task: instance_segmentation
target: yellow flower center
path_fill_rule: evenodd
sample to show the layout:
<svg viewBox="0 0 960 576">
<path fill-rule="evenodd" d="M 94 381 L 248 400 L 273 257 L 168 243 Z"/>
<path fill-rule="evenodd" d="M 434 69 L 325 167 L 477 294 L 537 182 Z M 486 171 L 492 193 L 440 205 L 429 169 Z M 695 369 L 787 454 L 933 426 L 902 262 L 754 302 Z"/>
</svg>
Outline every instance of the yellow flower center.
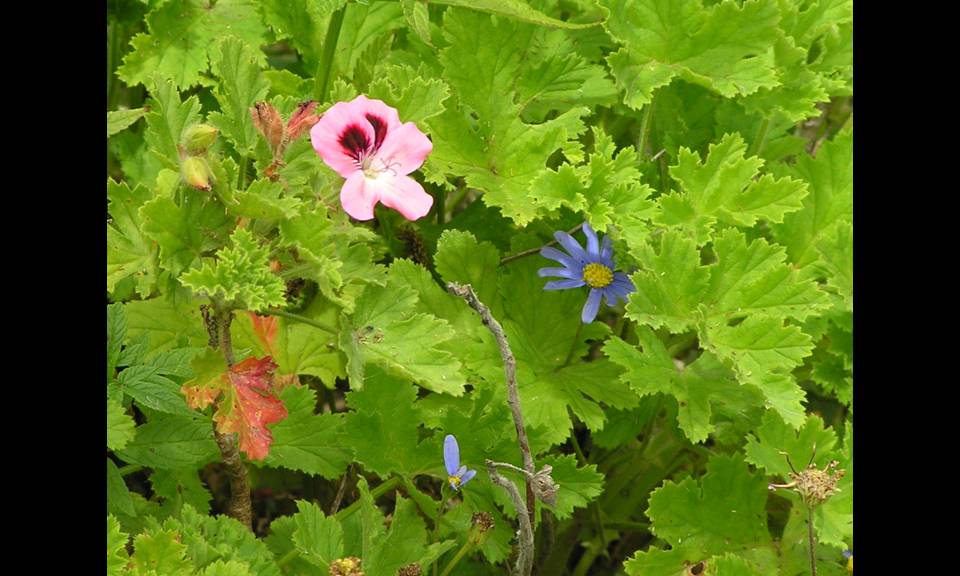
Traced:
<svg viewBox="0 0 960 576">
<path fill-rule="evenodd" d="M 460 477 L 454 476 L 449 476 L 448 478 L 448 482 L 452 484 L 455 488 L 459 488 L 461 481 Z"/>
<path fill-rule="evenodd" d="M 613 271 L 605 265 L 598 263 L 591 263 L 584 266 L 582 275 L 585 282 L 592 288 L 602 288 L 607 286 L 612 283 L 614 276 Z"/>
</svg>

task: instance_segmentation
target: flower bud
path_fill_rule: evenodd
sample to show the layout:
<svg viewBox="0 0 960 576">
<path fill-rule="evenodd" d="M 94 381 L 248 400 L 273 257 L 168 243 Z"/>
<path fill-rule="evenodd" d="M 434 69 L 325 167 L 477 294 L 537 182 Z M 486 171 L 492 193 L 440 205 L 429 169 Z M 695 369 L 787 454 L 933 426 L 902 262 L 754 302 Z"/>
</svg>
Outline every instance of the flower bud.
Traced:
<svg viewBox="0 0 960 576">
<path fill-rule="evenodd" d="M 361 568 L 361 559 L 356 557 L 347 557 L 335 560 L 329 565 L 329 570 L 330 576 L 366 576 Z"/>
<path fill-rule="evenodd" d="M 189 155 L 203 155 L 215 142 L 218 132 L 216 128 L 207 124 L 195 124 L 186 130 L 183 135 L 182 142 L 182 146 Z"/>
<path fill-rule="evenodd" d="M 287 140 L 292 142 L 297 139 L 319 121 L 319 116 L 314 113 L 318 102 L 311 100 L 300 103 L 291 116 L 286 126 L 286 134 Z"/>
<path fill-rule="evenodd" d="M 396 576 L 422 576 L 422 570 L 419 564 L 415 563 L 412 563 L 399 569 Z"/>
<path fill-rule="evenodd" d="M 268 143 L 272 152 L 276 155 L 277 150 L 280 145 L 284 135 L 284 126 L 281 118 L 277 110 L 268 102 L 261 101 L 256 103 L 249 111 L 254 124 L 258 131 L 264 136 Z"/>
<path fill-rule="evenodd" d="M 203 158 L 196 156 L 189 156 L 181 162 L 181 174 L 184 181 L 189 185 L 194 188 L 207 191 L 211 189 L 210 182 L 211 174 L 206 162 Z"/>
<path fill-rule="evenodd" d="M 495 526 L 493 518 L 488 512 L 477 512 L 472 515 L 471 520 L 471 526 L 468 532 L 467 541 L 476 546 L 482 545 L 487 538 L 489 533 Z"/>
</svg>

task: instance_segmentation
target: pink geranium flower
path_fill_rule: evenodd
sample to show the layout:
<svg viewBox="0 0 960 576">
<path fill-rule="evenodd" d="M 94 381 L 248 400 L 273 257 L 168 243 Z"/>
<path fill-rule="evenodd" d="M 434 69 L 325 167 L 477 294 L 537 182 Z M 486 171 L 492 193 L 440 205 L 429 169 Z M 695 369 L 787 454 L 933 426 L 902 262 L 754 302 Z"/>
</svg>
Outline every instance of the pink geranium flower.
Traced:
<svg viewBox="0 0 960 576">
<path fill-rule="evenodd" d="M 427 215 L 434 200 L 420 184 L 406 175 L 419 168 L 432 149 L 432 142 L 411 122 L 401 123 L 397 110 L 378 100 L 373 100 L 361 95 L 349 102 L 339 102 L 326 111 L 310 132 L 312 144 L 325 163 L 346 179 L 341 190 L 340 198 L 344 209 L 350 216 L 359 220 L 371 220 L 374 216 L 374 206 L 379 202 L 398 211 L 409 220 L 415 220 Z"/>
</svg>

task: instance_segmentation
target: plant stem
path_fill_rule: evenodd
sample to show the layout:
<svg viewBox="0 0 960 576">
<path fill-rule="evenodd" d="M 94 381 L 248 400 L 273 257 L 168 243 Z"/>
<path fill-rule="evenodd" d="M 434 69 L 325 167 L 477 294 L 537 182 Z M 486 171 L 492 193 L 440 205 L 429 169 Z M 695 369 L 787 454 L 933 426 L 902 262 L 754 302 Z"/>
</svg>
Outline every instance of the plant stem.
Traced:
<svg viewBox="0 0 960 576">
<path fill-rule="evenodd" d="M 447 290 L 463 299 L 480 315 L 484 324 L 493 334 L 497 342 L 504 365 L 504 370 L 508 393 L 508 403 L 513 419 L 525 470 L 530 475 L 535 474 L 535 466 L 525 430 L 516 382 L 516 361 L 508 343 L 502 327 L 492 315 L 488 307 L 480 302 L 470 284 L 462 285 L 454 283 L 447 283 Z M 527 523 L 530 527 L 530 554 L 532 563 L 532 532 L 534 523 L 535 497 L 531 481 L 526 479 L 526 493 L 527 501 L 526 505 Z M 494 469 L 488 465 L 489 471 Z"/>
<path fill-rule="evenodd" d="M 641 159 L 644 159 L 646 155 L 646 151 L 652 126 L 652 118 L 655 101 L 655 93 L 651 95 L 651 100 L 645 107 L 641 121 L 640 132 L 640 139 L 638 143 L 638 153 Z"/>
<path fill-rule="evenodd" d="M 137 472 L 143 469 L 144 466 L 136 464 L 130 464 L 123 466 L 118 469 L 121 475 L 122 476 L 126 476 Z"/>
<path fill-rule="evenodd" d="M 770 117 L 764 117 L 764 118 L 760 126 L 756 137 L 749 147 L 746 156 L 758 156 L 762 150 L 766 140 L 770 125 Z"/>
<path fill-rule="evenodd" d="M 247 173 L 249 169 L 249 164 L 250 160 L 248 156 L 244 155 L 241 159 L 239 170 L 238 190 L 242 191 L 246 189 L 246 185 Z"/>
<path fill-rule="evenodd" d="M 456 565 L 458 564 L 460 560 L 472 551 L 474 547 L 473 543 L 468 540 L 460 549 L 451 561 L 446 566 L 440 576 L 448 576 Z M 435 562 L 433 566 L 437 566 Z"/>
<path fill-rule="evenodd" d="M 813 506 L 807 506 L 808 514 L 808 539 L 811 576 L 817 576 L 816 557 L 816 541 L 814 529 L 814 510 Z"/>
<path fill-rule="evenodd" d="M 440 537 L 440 530 L 442 518 L 445 511 L 445 505 L 447 500 L 446 491 L 447 481 L 445 480 L 441 483 L 440 492 L 440 499 L 438 503 L 437 510 L 431 542 L 434 543 L 439 541 Z M 435 576 L 437 576 L 439 569 L 438 563 L 439 557 L 436 562 L 434 560 L 432 571 Z"/>
<path fill-rule="evenodd" d="M 450 211 L 449 218 L 453 218 L 453 213 L 457 207 L 464 199 L 471 190 L 468 186 L 463 186 L 462 188 L 457 190 L 452 200 L 448 203 L 449 211 Z"/>
<path fill-rule="evenodd" d="M 327 101 L 326 100 L 333 63 L 334 55 L 345 13 L 346 4 L 334 12 L 330 19 L 324 39 L 321 58 L 315 79 L 315 93 L 317 101 L 322 104 Z"/>
<path fill-rule="evenodd" d="M 289 551 L 282 557 L 276 561 L 277 567 L 281 568 L 290 562 L 299 555 L 299 549 L 294 548 Z"/>
<path fill-rule="evenodd" d="M 496 463 L 488 459 L 485 463 L 492 482 L 502 487 L 507 491 L 516 510 L 520 522 L 519 539 L 519 553 L 512 572 L 513 576 L 529 576 L 532 570 L 534 554 L 534 547 L 533 530 L 530 515 L 517 488 L 512 481 L 503 477 L 496 471 Z"/>
<path fill-rule="evenodd" d="M 340 483 L 329 513 L 328 515 L 332 516 L 336 514 L 342 501 L 350 474 L 353 468 L 352 462 L 348 467 Z"/>
<path fill-rule="evenodd" d="M 507 256 L 502 258 L 498 264 L 502 265 L 510 262 L 530 255 L 539 253 L 542 248 L 551 246 L 558 243 L 555 239 L 540 247 L 528 249 L 517 253 L 517 254 Z M 572 235 L 582 228 L 582 223 L 567 232 Z"/>
<path fill-rule="evenodd" d="M 309 325 L 334 335 L 338 335 L 339 331 L 333 327 L 309 318 L 300 315 L 279 310 L 269 310 L 262 313 L 272 316 L 280 317 Z"/>
<path fill-rule="evenodd" d="M 374 500 L 389 491 L 398 487 L 402 482 L 401 477 L 393 476 L 370 490 L 371 495 Z M 360 507 L 360 501 L 358 500 L 338 512 L 334 516 L 336 519 L 341 521 L 353 514 Z"/>
<path fill-rule="evenodd" d="M 446 210 L 446 201 L 447 191 L 441 186 L 437 186 L 433 188 L 437 191 L 436 198 L 436 212 L 438 225 L 442 226 L 445 224 Z"/>
</svg>

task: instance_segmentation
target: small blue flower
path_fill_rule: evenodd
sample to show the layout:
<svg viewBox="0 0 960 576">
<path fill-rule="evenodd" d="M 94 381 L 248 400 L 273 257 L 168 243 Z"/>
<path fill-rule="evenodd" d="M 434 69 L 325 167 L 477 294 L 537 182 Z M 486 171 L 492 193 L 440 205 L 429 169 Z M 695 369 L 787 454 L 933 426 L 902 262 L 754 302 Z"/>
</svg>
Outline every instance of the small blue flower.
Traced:
<svg viewBox="0 0 960 576">
<path fill-rule="evenodd" d="M 586 221 L 582 228 L 587 238 L 587 246 L 586 250 L 568 233 L 561 231 L 555 232 L 554 237 L 566 249 L 567 253 L 551 247 L 545 247 L 539 252 L 542 256 L 560 263 L 563 267 L 541 268 L 538 272 L 539 277 L 559 277 L 564 279 L 547 282 L 544 290 L 553 290 L 577 288 L 587 285 L 592 289 L 582 310 L 581 319 L 583 323 L 591 323 L 598 315 L 601 297 L 605 297 L 608 306 L 615 306 L 619 298 L 626 302 L 628 294 L 637 290 L 624 272 L 614 272 L 615 267 L 610 236 L 605 236 L 601 247 L 595 232 Z"/>
<path fill-rule="evenodd" d="M 448 477 L 448 482 L 453 489 L 457 490 L 464 485 L 476 475 L 476 470 L 468 470 L 465 465 L 461 466 L 458 443 L 453 435 L 446 435 L 444 443 L 444 461 Z"/>
</svg>

